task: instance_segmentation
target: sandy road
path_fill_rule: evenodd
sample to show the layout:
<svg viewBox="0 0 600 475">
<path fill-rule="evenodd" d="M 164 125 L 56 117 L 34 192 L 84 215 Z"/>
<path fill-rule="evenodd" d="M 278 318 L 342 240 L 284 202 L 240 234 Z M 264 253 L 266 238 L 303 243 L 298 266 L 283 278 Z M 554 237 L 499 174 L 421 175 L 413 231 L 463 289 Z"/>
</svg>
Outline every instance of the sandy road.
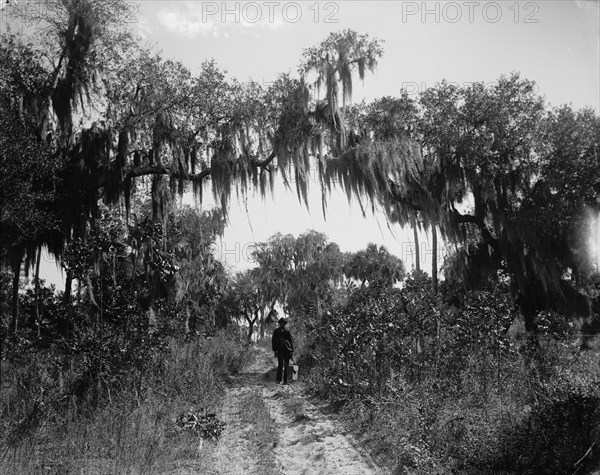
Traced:
<svg viewBox="0 0 600 475">
<path fill-rule="evenodd" d="M 306 396 L 301 384 L 292 384 L 288 386 L 277 386 L 269 375 L 274 363 L 273 359 L 263 348 L 257 348 L 254 353 L 254 358 L 243 373 L 233 378 L 223 409 L 223 415 L 228 426 L 217 449 L 221 465 L 219 473 L 236 474 L 265 473 L 253 457 L 251 444 L 244 438 L 249 429 L 248 424 L 239 423 L 240 409 L 239 401 L 250 391 L 260 394 L 276 427 L 279 439 L 273 448 L 274 462 L 268 472 L 284 475 L 367 475 L 384 473 L 379 469 L 368 455 L 361 450 L 350 436 L 344 433 L 338 425 L 322 413 Z"/>
</svg>

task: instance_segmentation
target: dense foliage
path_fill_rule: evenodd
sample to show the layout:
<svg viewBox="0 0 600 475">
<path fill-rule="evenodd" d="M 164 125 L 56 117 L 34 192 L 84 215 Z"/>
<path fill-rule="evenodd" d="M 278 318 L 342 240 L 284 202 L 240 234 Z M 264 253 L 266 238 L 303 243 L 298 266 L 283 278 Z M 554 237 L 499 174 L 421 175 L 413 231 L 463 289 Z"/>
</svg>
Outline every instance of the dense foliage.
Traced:
<svg viewBox="0 0 600 475">
<path fill-rule="evenodd" d="M 487 281 L 479 290 L 469 291 L 451 281 L 443 281 L 437 295 L 431 292 L 431 278 L 415 271 L 398 287 L 379 284 L 356 288 L 334 303 L 313 328 L 300 364 L 309 371 L 308 383 L 315 392 L 343 409 L 344 417 L 380 462 L 397 473 L 499 473 L 583 473 L 599 461 L 593 449 L 598 442 L 600 415 L 600 374 L 593 354 L 578 354 L 572 325 L 564 325 L 566 317 L 541 311 L 536 319 L 543 345 L 531 346 L 525 335 L 510 330 L 517 308 L 510 292 L 510 280 L 502 272 Z"/>
<path fill-rule="evenodd" d="M 584 287 L 591 274 L 590 254 L 581 238 L 587 209 L 597 209 L 599 118 L 590 110 L 575 111 L 567 106 L 550 110 L 535 90 L 535 84 L 516 75 L 501 78 L 492 87 L 477 83 L 463 88 L 443 82 L 414 100 L 403 94 L 360 105 L 350 105 L 353 76 L 363 77 L 384 55 L 380 41 L 350 30 L 333 33 L 322 42 L 304 51 L 297 78 L 285 74 L 268 87 L 227 78 L 214 61 L 204 63 L 198 75 L 192 74 L 184 65 L 161 57 L 141 47 L 118 20 L 123 3 L 67 2 L 36 19 L 36 27 L 49 35 L 49 43 L 25 43 L 5 34 L 1 49 L 1 101 L 10 115 L 11 128 L 4 129 L 7 144 L 28 143 L 34 156 L 40 148 L 42 166 L 35 170 L 46 179 L 18 189 L 30 191 L 27 204 L 16 195 L 13 204 L 26 204 L 30 215 L 10 228 L 29 229 L 38 222 L 30 248 L 45 244 L 59 259 L 70 240 L 82 238 L 86 224 L 98 218 L 98 200 L 130 206 L 133 195 L 150 185 L 153 220 L 166 225 L 169 196 L 190 188 L 200 201 L 207 182 L 224 213 L 234 188 L 246 200 L 249 188 L 272 192 L 277 170 L 289 186 L 292 177 L 300 199 L 306 203 L 311 169 L 317 168 L 325 212 L 328 190 L 337 185 L 362 203 L 381 204 L 392 221 L 431 229 L 435 240 L 438 228 L 446 239 L 460 244 L 455 261 L 457 274 L 467 286 L 475 287 L 502 267 L 506 267 L 530 332 L 535 330 L 534 320 L 537 310 L 584 309 L 590 298 Z M 7 169 L 23 181 L 28 161 L 17 160 L 8 147 L 2 157 Z M 15 273 L 25 254 L 23 246 L 9 249 Z M 70 299 L 72 276 L 69 272 L 65 300 Z M 52 229 L 42 229 L 39 213 L 43 214 Z M 102 119 L 93 118 L 88 107 L 96 107 Z M 434 287 L 437 283 L 437 269 L 433 269 Z M 61 187 L 48 178 L 56 175 Z"/>
</svg>

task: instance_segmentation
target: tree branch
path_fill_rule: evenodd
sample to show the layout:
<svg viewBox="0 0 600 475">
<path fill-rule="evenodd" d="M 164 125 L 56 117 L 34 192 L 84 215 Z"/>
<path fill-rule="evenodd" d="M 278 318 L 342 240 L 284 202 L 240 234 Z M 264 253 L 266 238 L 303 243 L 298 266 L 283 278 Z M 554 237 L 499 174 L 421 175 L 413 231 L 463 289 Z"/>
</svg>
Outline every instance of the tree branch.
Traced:
<svg viewBox="0 0 600 475">
<path fill-rule="evenodd" d="M 129 178 L 152 175 L 168 175 L 172 177 L 185 179 L 191 181 L 201 181 L 206 178 L 209 177 L 212 172 L 212 168 L 209 167 L 196 174 L 183 174 L 172 170 L 165 166 L 157 166 L 141 165 L 143 166 L 131 167 L 125 172 L 125 176 Z"/>
<path fill-rule="evenodd" d="M 209 177 L 212 173 L 212 167 L 208 167 L 199 172 L 194 174 L 184 173 L 170 169 L 170 167 L 163 165 L 139 165 L 137 166 L 132 165 L 125 167 L 123 178 L 131 178 L 143 176 L 160 175 L 167 175 L 171 177 L 178 178 L 193 182 L 200 182 Z M 252 159 L 250 163 L 254 166 L 263 168 L 268 170 L 268 165 L 273 161 L 276 156 L 275 150 L 264 160 Z M 107 167 L 105 172 L 98 178 L 97 187 L 101 188 L 105 185 L 111 170 L 114 166 L 114 162 Z M 127 153 L 127 155 L 137 152 L 146 152 L 143 150 L 139 149 Z"/>
<path fill-rule="evenodd" d="M 453 218 L 456 224 L 467 223 L 474 224 L 479 228 L 481 232 L 485 242 L 492 247 L 495 251 L 500 252 L 499 244 L 499 240 L 492 235 L 486 225 L 482 217 L 468 214 L 462 214 L 458 212 L 454 207 L 453 209 Z"/>
<path fill-rule="evenodd" d="M 468 214 L 462 214 L 458 212 L 454 207 L 453 209 L 453 217 L 456 224 L 468 223 L 477 225 L 480 229 L 485 228 L 485 225 L 482 218 L 480 217 Z"/>
<path fill-rule="evenodd" d="M 266 158 L 263 160 L 251 159 L 251 164 L 258 167 L 265 168 L 273 161 L 276 156 L 276 152 L 272 151 L 270 155 Z"/>
</svg>

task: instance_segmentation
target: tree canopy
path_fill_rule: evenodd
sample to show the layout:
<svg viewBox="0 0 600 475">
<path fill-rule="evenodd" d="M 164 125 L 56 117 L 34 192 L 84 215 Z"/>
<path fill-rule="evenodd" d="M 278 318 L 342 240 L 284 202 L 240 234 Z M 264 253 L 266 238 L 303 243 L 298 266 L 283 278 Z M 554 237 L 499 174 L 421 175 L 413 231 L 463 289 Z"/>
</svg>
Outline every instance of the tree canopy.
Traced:
<svg viewBox="0 0 600 475">
<path fill-rule="evenodd" d="M 263 197 L 273 192 L 276 172 L 289 187 L 292 176 L 300 202 L 307 204 L 311 165 L 317 165 L 324 212 L 330 191 L 339 186 L 363 208 L 381 206 L 391 222 L 440 230 L 444 238 L 460 246 L 453 263 L 464 285 L 473 286 L 500 268 L 507 269 L 531 327 L 536 310 L 560 306 L 572 300 L 591 271 L 580 241 L 585 207 L 597 210 L 600 182 L 598 162 L 599 118 L 592 110 L 574 111 L 569 105 L 552 110 L 535 91 L 534 83 L 515 74 L 501 77 L 493 87 L 477 83 L 463 88 L 443 82 L 412 100 L 406 94 L 378 99 L 370 104 L 350 105 L 353 80 L 373 70 L 383 55 L 382 41 L 351 30 L 338 31 L 302 53 L 297 76 L 285 73 L 269 86 L 229 79 L 214 61 L 206 61 L 195 75 L 187 67 L 141 46 L 118 20 L 124 2 L 70 1 L 48 10 L 36 28 L 49 34 L 44 44 L 26 43 L 6 34 L 0 46 L 0 99 L 11 126 L 2 129 L 2 164 L 21 181 L 34 162 L 39 164 L 26 187 L 28 213 L 17 223 L 15 211 L 2 217 L 10 232 L 32 236 L 9 250 L 20 270 L 25 248 L 44 245 L 60 259 L 70 241 L 81 239 L 99 217 L 99 203 L 122 204 L 128 212 L 134 195 L 145 190 L 151 195 L 152 219 L 167 228 L 169 201 L 190 189 L 200 204 L 207 186 L 225 215 L 232 193 L 246 201 L 249 190 L 258 190 Z M 8 206 L 19 204 L 18 192 Z M 21 152 L 15 144 L 27 143 Z"/>
</svg>

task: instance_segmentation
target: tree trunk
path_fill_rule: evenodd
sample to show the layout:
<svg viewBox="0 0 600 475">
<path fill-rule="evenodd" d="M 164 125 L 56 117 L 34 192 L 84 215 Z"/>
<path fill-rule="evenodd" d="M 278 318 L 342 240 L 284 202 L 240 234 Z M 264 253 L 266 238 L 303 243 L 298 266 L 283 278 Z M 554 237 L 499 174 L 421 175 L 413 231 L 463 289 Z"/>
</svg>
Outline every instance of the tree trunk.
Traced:
<svg viewBox="0 0 600 475">
<path fill-rule="evenodd" d="M 268 314 L 266 319 L 270 320 L 269 321 L 268 324 L 270 324 L 277 323 L 275 306 L 276 304 L 276 300 L 270 304 L 270 310 Z M 266 326 L 267 325 L 267 321 L 265 325 Z"/>
<path fill-rule="evenodd" d="M 11 310 L 12 317 L 11 328 L 16 335 L 18 329 L 19 309 L 19 288 L 21 267 L 23 256 L 23 250 L 18 250 L 12 257 L 11 267 L 13 272 Z"/>
<path fill-rule="evenodd" d="M 264 307 L 260 309 L 260 338 L 264 340 L 266 327 L 265 316 L 265 311 Z"/>
<path fill-rule="evenodd" d="M 248 336 L 247 334 L 248 342 L 250 343 L 252 342 L 252 338 L 254 330 L 254 325 L 256 321 L 256 317 L 252 319 L 251 319 L 246 316 L 246 320 L 248 321 L 249 327 Z"/>
<path fill-rule="evenodd" d="M 433 293 L 437 295 L 438 289 L 438 274 L 437 261 L 438 257 L 437 250 L 437 231 L 436 224 L 435 221 L 432 225 L 432 248 L 433 246 L 432 253 L 432 285 Z"/>
<path fill-rule="evenodd" d="M 63 303 L 68 306 L 71 302 L 71 292 L 73 277 L 72 271 L 68 270 L 67 273 L 65 283 L 65 289 L 63 297 Z"/>
<path fill-rule="evenodd" d="M 419 273 L 421 269 L 420 266 L 420 254 L 419 239 L 416 221 L 413 227 L 413 229 L 415 248 L 415 270 Z"/>
<path fill-rule="evenodd" d="M 88 296 L 90 303 L 94 310 L 94 326 L 97 331 L 100 324 L 100 311 L 99 306 L 95 298 L 94 291 L 91 278 L 91 271 L 88 271 L 86 275 L 86 280 L 88 292 Z"/>
<path fill-rule="evenodd" d="M 41 259 L 42 249 L 41 244 L 38 248 L 36 265 L 35 274 L 35 317 L 37 329 L 37 337 L 40 338 L 41 336 L 41 326 L 40 303 L 40 293 L 39 276 Z"/>
</svg>

